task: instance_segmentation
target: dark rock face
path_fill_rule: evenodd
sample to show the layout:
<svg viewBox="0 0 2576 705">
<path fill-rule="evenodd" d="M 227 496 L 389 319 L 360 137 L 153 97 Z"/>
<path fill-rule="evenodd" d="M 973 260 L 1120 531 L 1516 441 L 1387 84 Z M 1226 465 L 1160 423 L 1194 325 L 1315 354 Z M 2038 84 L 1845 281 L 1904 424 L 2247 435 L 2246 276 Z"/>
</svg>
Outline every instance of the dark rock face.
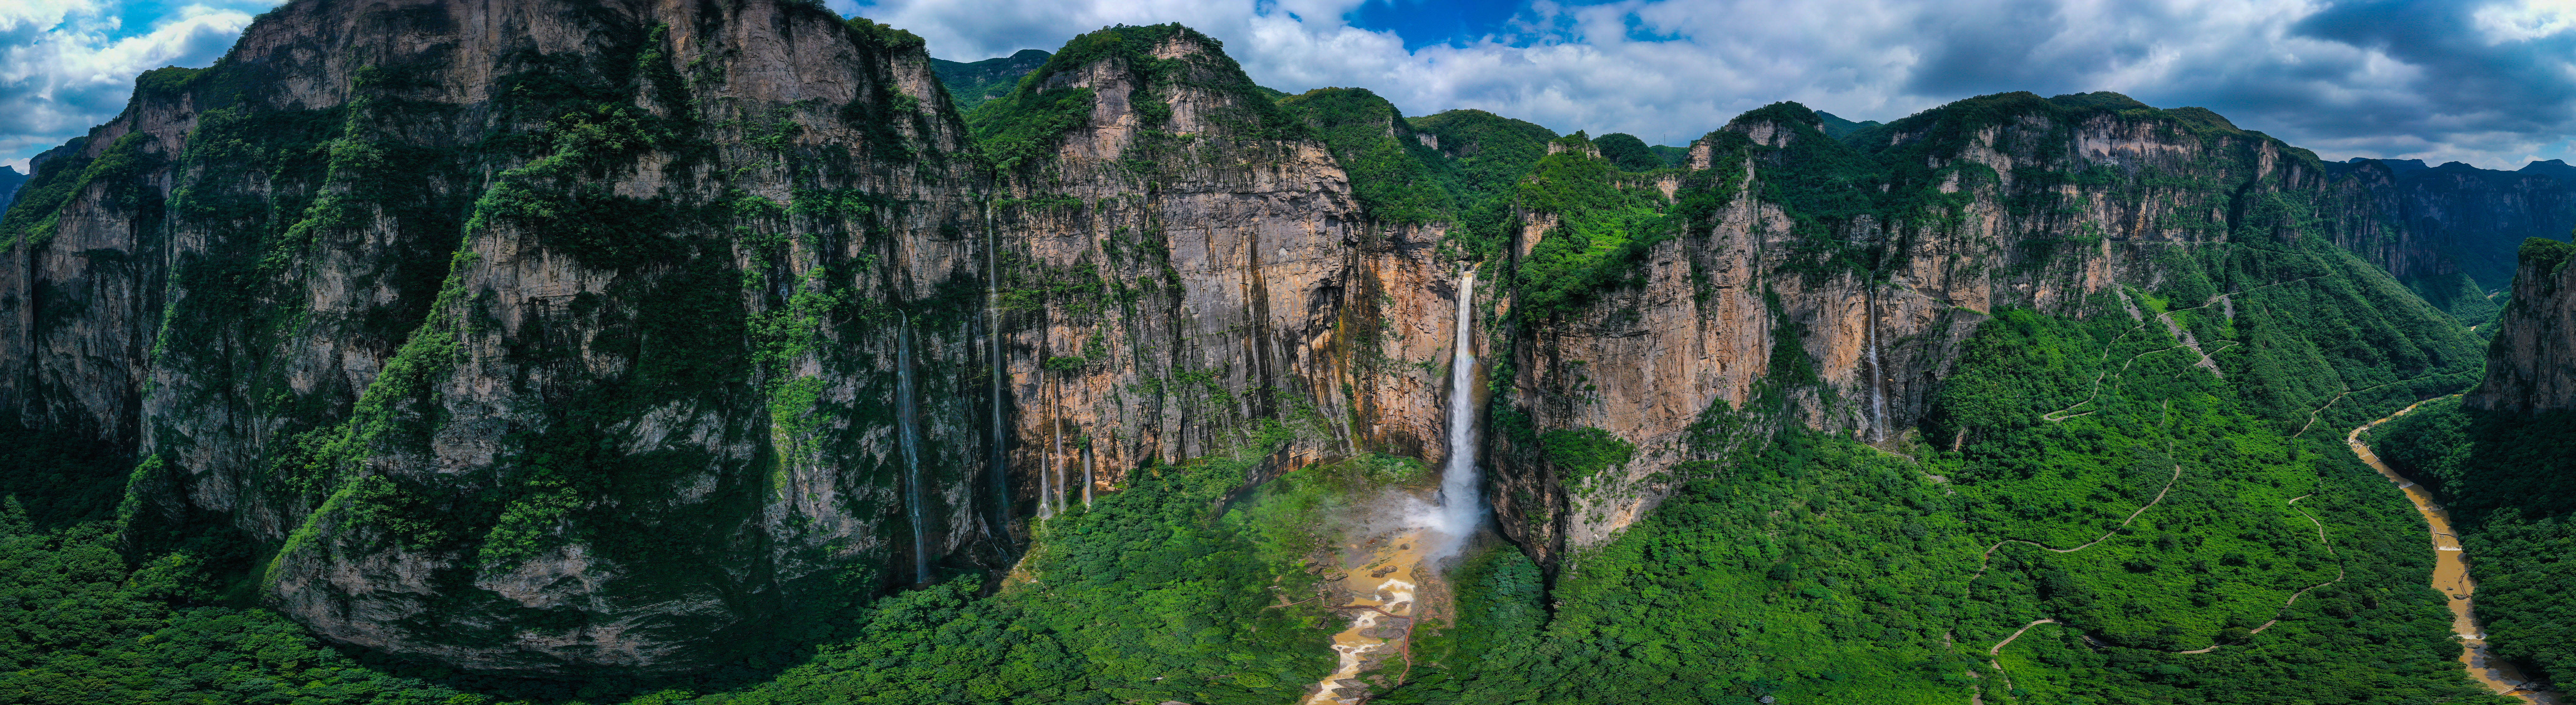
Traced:
<svg viewBox="0 0 2576 705">
<path fill-rule="evenodd" d="M 5 400 L 20 424 L 116 442 L 143 459 L 128 492 L 133 541 L 149 546 L 209 532 L 240 532 L 265 559 L 255 569 L 267 600 L 329 639 L 480 671 L 510 673 L 685 671 L 720 662 L 876 586 L 1008 566 L 1026 546 L 1017 521 L 1080 496 L 1085 475 L 1106 492 L 1138 465 L 1228 454 L 1260 458 L 1246 483 L 1352 448 L 1356 431 L 1417 447 L 1439 434 L 1436 387 L 1341 363 L 1356 353 L 1337 334 L 1362 269 L 1401 284 L 1423 251 L 1366 225 L 1329 153 L 1276 118 L 1212 41 L 1176 27 L 1139 34 L 1131 51 L 1056 70 L 1038 91 L 1080 95 L 1088 108 L 1009 169 L 995 172 L 967 155 L 966 129 L 912 36 L 793 3 L 440 0 L 366 4 L 304 0 L 265 15 L 217 67 L 147 74 L 130 111 L 76 145 L 51 172 L 62 198 L 18 210 L 6 274 Z M 1355 418 L 1345 386 L 1385 400 Z"/>
<path fill-rule="evenodd" d="M 2519 251 L 2519 266 L 2513 280 L 2512 299 L 2500 316 L 2490 347 L 2485 382 L 2464 401 L 2472 408 L 2524 412 L 2576 409 L 2576 268 L 2567 265 L 2576 255 L 2576 244 L 2537 238 L 2526 241 Z"/>
<path fill-rule="evenodd" d="M 2383 216 L 2401 225 L 2406 237 L 2392 248 L 2363 254 L 2404 281 L 2457 273 L 2466 274 L 2487 289 L 2501 288 L 2515 271 L 2514 254 L 2517 244 L 2529 237 L 2563 238 L 2576 224 L 2576 183 L 2566 178 L 2570 168 L 2537 161 L 2519 171 L 2485 170 L 2456 161 L 2429 168 L 2419 160 L 2360 160 L 2330 166 L 2371 183 Z M 2390 169 L 2385 178 L 2376 174 L 2375 165 Z"/>
</svg>

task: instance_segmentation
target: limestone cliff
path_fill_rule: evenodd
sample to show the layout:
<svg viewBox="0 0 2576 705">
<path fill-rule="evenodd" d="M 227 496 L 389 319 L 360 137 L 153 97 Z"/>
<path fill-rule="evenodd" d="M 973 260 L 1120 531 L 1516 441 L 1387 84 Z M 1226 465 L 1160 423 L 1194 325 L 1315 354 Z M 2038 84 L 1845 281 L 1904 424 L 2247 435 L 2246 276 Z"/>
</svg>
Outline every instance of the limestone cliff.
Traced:
<svg viewBox="0 0 2576 705">
<path fill-rule="evenodd" d="M 1631 208 L 1656 207 L 1666 220 L 1635 219 L 1616 283 L 1538 314 L 1497 312 L 1496 324 L 1512 331 L 1510 410 L 1527 418 L 1523 431 L 1497 433 L 1498 508 L 1506 530 L 1543 557 L 1601 544 L 1691 476 L 1725 471 L 1729 452 L 1783 422 L 1846 434 L 1904 452 L 1928 452 L 1956 445 L 1932 403 L 1960 342 L 1994 311 L 2012 307 L 2077 317 L 2122 309 L 2121 301 L 2154 290 L 2174 308 L 2222 308 L 2235 329 L 2261 325 L 2233 294 L 2308 280 L 2338 282 L 2298 294 L 2388 310 L 2378 338 L 2351 331 L 2348 343 L 2382 349 L 2422 380 L 2457 378 L 2475 363 L 2470 339 L 2379 271 L 2327 243 L 2370 244 L 2387 233 L 2365 182 L 2332 177 L 2312 155 L 2206 115 L 2073 95 L 2050 100 L 2012 93 L 1964 101 L 1838 141 L 1826 136 L 1815 114 L 1790 104 L 1751 112 L 1695 143 L 1688 173 L 1615 177 Z M 1551 238 L 1585 238 L 1603 247 L 1602 200 L 1551 208 L 1531 190 L 1507 266 L 1518 269 L 1514 308 L 1540 304 L 1567 275 L 1547 248 Z M 2220 374 L 2245 375 L 2288 408 L 2311 409 L 2384 380 L 2339 378 L 2326 340 L 2299 354 L 2308 371 L 2293 375 L 2228 354 L 2217 328 L 2186 329 L 2167 326 Z M 1629 446 L 1585 442 L 1579 432 L 1550 437 L 1551 429 L 1603 429 Z M 1570 150 L 1549 160 L 1590 159 Z M 1545 161 L 1532 179 L 1551 178 Z M 1935 437 L 1907 443 L 1918 429 Z"/>
<path fill-rule="evenodd" d="M 2576 268 L 2566 264 L 2576 257 L 2576 245 L 2542 238 L 2527 239 L 2519 251 L 2519 266 L 2513 280 L 2510 303 L 2503 310 L 2489 348 L 2485 380 L 2464 402 L 2474 408 L 2530 413 L 2540 411 L 2576 409 Z"/>
<path fill-rule="evenodd" d="M 2530 237 L 2561 237 L 2576 224 L 2576 185 L 2546 169 L 2550 164 L 2538 161 L 2520 171 L 2479 169 L 2458 161 L 2427 168 L 2418 160 L 2357 160 L 2325 164 L 2331 170 L 2349 172 L 2367 179 L 2383 214 L 2398 225 L 2403 242 L 2366 256 L 2404 281 L 2458 273 L 2470 276 L 2488 290 L 2502 288 L 2515 270 L 2514 254 L 2517 244 Z"/>
<path fill-rule="evenodd" d="M 916 38 L 792 3 L 303 0 L 264 14 L 214 68 L 148 73 L 125 115 L 91 133 L 53 203 L 21 203 L 9 222 L 25 227 L 4 281 L 18 325 L 4 362 L 19 419 L 132 444 L 143 458 L 126 500 L 137 545 L 230 529 L 263 546 L 262 589 L 278 607 L 330 639 L 480 670 L 529 672 L 698 668 L 771 631 L 814 592 L 884 562 L 906 531 L 886 429 L 896 328 L 909 316 L 921 339 L 925 413 L 964 419 L 982 396 L 938 392 L 968 385 L 971 316 L 923 304 L 974 260 L 963 131 L 938 92 Z M 978 502 L 978 433 L 941 428 L 927 437 L 930 550 L 969 564 L 1008 560 Z M 848 454 L 809 453 L 823 441 L 848 441 Z"/>
</svg>

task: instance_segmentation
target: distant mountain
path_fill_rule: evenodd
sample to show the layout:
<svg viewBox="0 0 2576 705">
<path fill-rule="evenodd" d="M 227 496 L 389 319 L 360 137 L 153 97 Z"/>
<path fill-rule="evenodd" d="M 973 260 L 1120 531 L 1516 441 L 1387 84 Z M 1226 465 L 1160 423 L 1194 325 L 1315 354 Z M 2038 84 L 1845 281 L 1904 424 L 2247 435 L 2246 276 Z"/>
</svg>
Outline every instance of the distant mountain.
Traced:
<svg viewBox="0 0 2576 705">
<path fill-rule="evenodd" d="M 13 202 L 15 193 L 27 179 L 28 175 L 17 172 L 14 168 L 6 166 L 0 166 L 0 211 L 4 211 L 9 204 Z"/>
<path fill-rule="evenodd" d="M 1815 115 L 1821 119 L 1823 132 L 1829 137 L 1839 140 L 1857 131 L 1883 125 L 1878 121 L 1855 122 L 1823 111 L 1815 111 Z"/>
<path fill-rule="evenodd" d="M 1593 140 L 1602 156 L 1624 171 L 1635 172 L 1651 171 L 1666 166 L 1663 158 L 1636 136 L 1624 133 L 1610 133 Z"/>
<path fill-rule="evenodd" d="M 2537 174 L 2549 176 L 2565 181 L 2576 182 L 2576 166 L 2572 166 L 2559 159 L 2552 159 L 2544 161 L 2534 161 L 2517 171 L 2527 174 Z"/>
<path fill-rule="evenodd" d="M 2449 291 L 2460 287 L 2449 281 L 2428 283 L 2427 277 L 2448 278 L 2455 272 L 2470 277 L 2476 289 L 2490 291 L 2504 288 L 2514 274 L 2516 248 L 2528 237 L 2566 240 L 2571 227 L 2576 227 L 2576 168 L 2561 161 L 2535 162 L 2518 171 L 2483 169 L 2455 161 L 2429 167 L 2420 159 L 2355 158 L 2325 165 L 2337 174 L 2360 174 L 2369 163 L 2387 168 L 2393 189 L 2383 207 L 2384 215 L 2403 223 L 2432 250 L 2426 253 L 2448 262 L 2425 269 L 2392 265 L 2391 271 L 2425 292 Z M 2426 297 L 2448 310 L 2447 296 L 2429 292 Z"/>
<path fill-rule="evenodd" d="M 2359 157 L 2347 160 L 2347 164 L 2358 164 L 2368 162 L 2377 162 L 2387 167 L 2396 175 L 2402 177 L 2415 172 L 2432 168 L 2419 159 L 2376 159 Z"/>
<path fill-rule="evenodd" d="M 1044 65 L 1053 56 L 1049 52 L 1028 48 L 1009 56 L 970 62 L 958 62 L 932 58 L 930 62 L 935 74 L 946 87 L 960 110 L 970 110 L 986 101 L 1003 95 L 1015 88 L 1020 78 Z"/>
</svg>

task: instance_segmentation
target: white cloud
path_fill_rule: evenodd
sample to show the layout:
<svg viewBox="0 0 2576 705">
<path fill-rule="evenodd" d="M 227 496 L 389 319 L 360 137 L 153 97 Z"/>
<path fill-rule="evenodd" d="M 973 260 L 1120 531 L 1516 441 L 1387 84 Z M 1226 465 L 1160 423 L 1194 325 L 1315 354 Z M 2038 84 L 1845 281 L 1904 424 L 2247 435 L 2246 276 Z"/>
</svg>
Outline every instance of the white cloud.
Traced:
<svg viewBox="0 0 2576 705">
<path fill-rule="evenodd" d="M 167 9 L 147 31 L 129 31 L 115 14 L 121 6 L 90 0 L 15 0 L 0 8 L 0 154 L 9 157 L 3 163 L 24 171 L 29 156 L 80 134 L 121 112 L 138 73 L 168 65 L 205 66 L 220 57 L 252 19 L 243 7 L 193 4 Z M 274 0 L 256 0 L 232 5 L 265 6 L 275 4 Z"/>
</svg>

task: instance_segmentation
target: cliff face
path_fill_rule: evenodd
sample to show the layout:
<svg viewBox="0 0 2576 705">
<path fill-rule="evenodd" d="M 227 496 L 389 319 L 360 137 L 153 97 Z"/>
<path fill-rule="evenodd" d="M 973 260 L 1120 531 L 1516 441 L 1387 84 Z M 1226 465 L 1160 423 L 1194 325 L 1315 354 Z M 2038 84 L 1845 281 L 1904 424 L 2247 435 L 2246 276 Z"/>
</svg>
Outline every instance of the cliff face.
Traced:
<svg viewBox="0 0 2576 705">
<path fill-rule="evenodd" d="M 2489 347 L 2485 381 L 2464 402 L 2473 408 L 2530 413 L 2539 411 L 2576 409 L 2576 268 L 2566 264 L 2576 257 L 2576 245 L 2540 238 L 2526 240 L 2519 251 L 2519 265 L 2513 280 L 2511 302 L 2503 309 Z"/>
<path fill-rule="evenodd" d="M 2313 293 L 2363 308 L 2403 299 L 2381 344 L 2419 375 L 2447 374 L 2473 363 L 2470 341 L 2378 271 L 2325 243 L 2380 244 L 2389 234 L 2367 180 L 2332 178 L 2311 154 L 2191 113 L 2130 106 L 2102 110 L 2020 94 L 1965 101 L 1838 142 L 1825 136 L 1814 114 L 1790 105 L 1751 112 L 1695 144 L 1689 175 L 1621 178 L 1634 190 L 1672 194 L 1670 233 L 1631 251 L 1627 286 L 1604 287 L 1593 299 L 1545 317 L 1503 322 L 1514 330 L 1512 408 L 1527 416 L 1530 432 L 1497 450 L 1498 508 L 1507 531 L 1545 557 L 1604 543 L 1690 476 L 1726 471 L 1725 458 L 1769 428 L 1790 422 L 1900 449 L 1917 428 L 1944 436 L 1934 399 L 1962 341 L 1995 310 L 2016 307 L 2069 316 L 2126 314 L 2173 331 L 2214 372 L 2256 375 L 2252 383 L 2304 411 L 2376 380 L 2342 380 L 2315 350 L 2300 353 L 2318 378 L 2303 379 L 2220 353 L 2245 336 L 2138 312 L 2150 290 L 2174 309 L 2216 307 L 2243 334 L 2259 324 L 2238 317 L 2233 293 L 2308 279 L 2347 281 Z M 1520 307 L 1547 284 L 1545 241 L 1598 228 L 1563 210 L 1527 212 L 1515 241 Z M 1607 467 L 1567 467 L 1587 456 L 1576 436 L 1547 437 L 1548 429 L 1598 428 L 1634 446 Z M 1960 439 L 1935 436 L 1909 453 L 1952 448 Z"/>
<path fill-rule="evenodd" d="M 2349 164 L 2328 164 L 2330 169 L 2346 171 L 2369 182 L 2380 212 L 2390 221 L 2403 225 L 2383 248 L 2359 250 L 2403 281 L 2463 273 L 2488 289 L 2502 288 L 2515 271 L 2514 253 L 2518 243 L 2531 237 L 2558 238 L 2576 226 L 2576 185 L 2554 174 L 2547 163 L 2537 162 L 2521 171 L 2485 170 L 2454 162 L 2428 168 L 2411 159 L 2394 171 L 2380 160 L 2355 160 Z"/>
<path fill-rule="evenodd" d="M 275 552 L 258 570 L 276 605 L 331 639 L 493 671 L 699 667 L 773 627 L 807 589 L 883 561 L 905 529 L 885 426 L 897 324 L 940 283 L 972 270 L 962 131 L 938 93 L 916 39 L 790 4 L 494 2 L 292 3 L 262 17 L 215 68 L 147 74 L 127 114 L 91 134 L 50 226 L 12 248 L 5 286 L 21 325 L 4 362 L 20 419 L 131 443 L 144 458 L 127 499 L 139 543 L 233 529 Z M 1002 560 L 974 506 L 978 434 L 932 434 L 925 445 L 929 550 L 968 562 Z M 917 320 L 923 364 L 926 412 L 958 416 L 983 396 L 960 396 L 971 315 Z M 820 440 L 844 440 L 861 451 L 826 457 L 805 451 Z"/>
<path fill-rule="evenodd" d="M 1119 485 L 1136 468 L 1210 457 L 1244 460 L 1249 483 L 1359 446 L 1438 447 L 1437 383 L 1423 369 L 1371 362 L 1433 355 L 1447 279 L 1422 277 L 1436 229 L 1374 227 L 1361 215 L 1331 154 L 1254 90 L 1211 40 L 1177 27 L 1124 29 L 1088 37 L 1090 54 L 1051 64 L 1016 114 L 1044 124 L 1008 168 L 993 172 L 965 156 L 967 131 L 910 35 L 791 4 L 422 2 L 385 5 L 300 1 L 263 17 L 217 67 L 147 75 L 132 108 L 51 173 L 56 198 L 14 212 L 7 286 L 9 405 L 22 424 L 121 443 L 142 458 L 126 500 L 138 547 L 236 531 L 266 557 L 256 569 L 266 599 L 329 639 L 486 672 L 555 673 L 700 669 L 846 604 L 854 591 L 1010 565 L 1027 545 L 1026 520 Z M 1350 338 L 1391 308 L 1422 333 Z"/>
</svg>

